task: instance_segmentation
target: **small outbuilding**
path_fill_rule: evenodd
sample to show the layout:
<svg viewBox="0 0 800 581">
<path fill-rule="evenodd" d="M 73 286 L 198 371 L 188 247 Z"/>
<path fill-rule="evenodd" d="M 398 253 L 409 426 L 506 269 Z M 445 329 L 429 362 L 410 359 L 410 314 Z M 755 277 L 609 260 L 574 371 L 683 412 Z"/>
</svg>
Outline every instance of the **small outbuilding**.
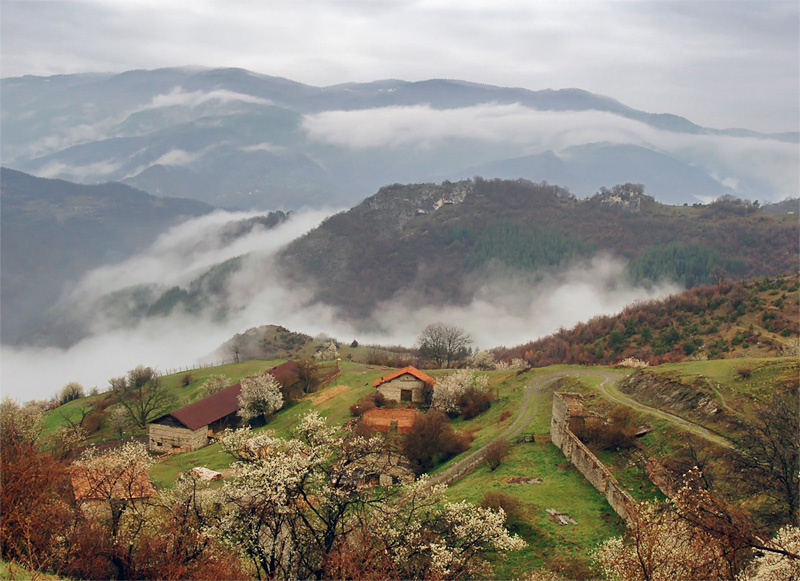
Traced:
<svg viewBox="0 0 800 581">
<path fill-rule="evenodd" d="M 149 439 L 148 446 L 151 451 L 160 452 L 183 452 L 199 449 L 208 443 L 210 435 L 236 424 L 238 419 L 236 413 L 240 408 L 238 399 L 241 392 L 241 384 L 237 383 L 207 397 L 158 418 L 151 423 L 148 430 Z"/>
<path fill-rule="evenodd" d="M 408 366 L 380 378 L 374 383 L 374 387 L 389 401 L 416 403 L 425 403 L 425 387 L 432 389 L 436 382 L 433 378 L 412 366 Z"/>
</svg>

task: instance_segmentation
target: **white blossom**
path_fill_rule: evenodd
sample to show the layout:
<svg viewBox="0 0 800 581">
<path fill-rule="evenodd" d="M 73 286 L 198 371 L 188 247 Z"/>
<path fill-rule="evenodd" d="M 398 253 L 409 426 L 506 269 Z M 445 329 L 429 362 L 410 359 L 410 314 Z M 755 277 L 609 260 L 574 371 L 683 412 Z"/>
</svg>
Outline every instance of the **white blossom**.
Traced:
<svg viewBox="0 0 800 581">
<path fill-rule="evenodd" d="M 489 390 L 488 376 L 484 375 L 477 375 L 471 370 L 463 369 L 449 375 L 438 381 L 434 388 L 432 400 L 432 407 L 450 415 L 458 415 L 461 411 L 461 397 L 468 389 L 473 388 L 481 392 L 485 392 Z"/>
<path fill-rule="evenodd" d="M 763 551 L 737 576 L 737 581 L 792 581 L 800 579 L 800 561 L 779 553 Z M 776 534 L 771 544 L 776 547 L 795 554 L 800 554 L 800 527 L 785 524 Z"/>
<path fill-rule="evenodd" d="M 283 407 L 284 402 L 280 384 L 275 377 L 268 373 L 242 379 L 241 392 L 238 398 L 240 408 L 237 413 L 245 422 L 260 416 L 267 416 Z"/>
</svg>

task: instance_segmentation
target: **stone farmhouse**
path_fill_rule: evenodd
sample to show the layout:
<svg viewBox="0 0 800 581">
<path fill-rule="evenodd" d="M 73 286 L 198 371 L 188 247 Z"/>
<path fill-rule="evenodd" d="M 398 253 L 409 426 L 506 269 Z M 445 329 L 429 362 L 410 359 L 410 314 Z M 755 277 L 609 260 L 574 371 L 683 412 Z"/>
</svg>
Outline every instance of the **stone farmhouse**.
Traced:
<svg viewBox="0 0 800 581">
<path fill-rule="evenodd" d="M 236 413 L 239 409 L 238 397 L 241 392 L 241 384 L 237 383 L 207 397 L 156 419 L 148 426 L 148 447 L 153 452 L 185 452 L 198 449 L 208 444 L 211 437 L 227 428 L 235 426 L 239 421 Z M 297 382 L 298 363 L 290 360 L 267 371 L 277 379 L 285 389 L 292 389 Z"/>
<path fill-rule="evenodd" d="M 416 403 L 424 403 L 425 399 L 425 387 L 432 389 L 436 381 L 426 374 L 412 366 L 408 366 L 380 378 L 374 383 L 374 387 L 389 401 Z"/>
<path fill-rule="evenodd" d="M 208 444 L 210 435 L 236 424 L 238 419 L 236 413 L 239 408 L 238 398 L 241 391 L 241 384 L 237 383 L 207 397 L 156 419 L 148 426 L 148 447 L 153 452 L 184 452 L 198 449 Z"/>
</svg>

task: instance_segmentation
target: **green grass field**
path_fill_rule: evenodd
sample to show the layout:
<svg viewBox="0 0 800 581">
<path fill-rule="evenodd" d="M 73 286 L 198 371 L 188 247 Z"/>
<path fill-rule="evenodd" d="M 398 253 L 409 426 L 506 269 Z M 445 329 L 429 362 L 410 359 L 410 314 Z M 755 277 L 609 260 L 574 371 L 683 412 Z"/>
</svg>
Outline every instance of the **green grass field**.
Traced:
<svg viewBox="0 0 800 581">
<path fill-rule="evenodd" d="M 600 494 L 567 461 L 546 437 L 537 437 L 535 443 L 525 442 L 515 444 L 509 457 L 492 473 L 484 463 L 449 488 L 448 498 L 479 503 L 488 492 L 501 492 L 515 498 L 521 506 L 519 515 L 509 526 L 529 543 L 527 549 L 493 559 L 496 578 L 518 578 L 534 568 L 547 568 L 572 579 L 596 576 L 588 554 L 605 539 L 623 533 L 624 525 Z M 793 358 L 770 358 L 688 362 L 661 366 L 650 371 L 678 374 L 689 381 L 699 375 L 713 380 L 722 399 L 755 401 L 764 397 L 775 384 L 797 380 L 797 361 Z M 341 361 L 342 375 L 329 385 L 288 405 L 253 432 L 268 431 L 283 438 L 290 435 L 302 416 L 312 410 L 320 413 L 333 425 L 341 425 L 351 418 L 349 406 L 374 391 L 373 382 L 391 369 Z M 495 399 L 490 410 L 470 420 L 454 419 L 454 429 L 472 433 L 471 451 L 477 449 L 502 433 L 518 414 L 526 387 L 536 378 L 552 372 L 574 369 L 586 372 L 592 368 L 559 366 L 518 373 L 509 370 L 487 372 Z M 604 415 L 616 404 L 600 391 L 600 376 L 584 375 L 564 379 L 532 393 L 533 412 L 523 434 L 549 435 L 553 390 L 580 392 L 589 408 Z M 233 459 L 214 444 L 196 451 L 173 456 L 153 466 L 150 474 L 157 487 L 171 487 L 181 473 L 199 465 L 218 470 L 229 467 Z M 198 399 L 201 384 L 212 374 L 224 373 L 234 382 L 272 367 L 280 361 L 253 361 L 193 371 L 188 385 L 183 385 L 185 372 L 162 378 L 182 403 Z M 632 453 L 603 450 L 596 453 L 626 489 L 637 499 L 664 498 L 644 473 L 641 463 Z M 646 456 L 668 458 L 685 448 L 684 431 L 673 423 L 639 410 L 634 415 L 636 422 L 651 424 L 653 430 L 637 441 Z M 51 431 L 80 416 L 79 407 L 99 401 L 103 394 L 70 402 L 46 415 L 46 429 Z M 544 511 L 551 507 L 576 519 L 577 525 L 560 526 Z M 541 484 L 510 484 L 512 477 L 541 477 Z M 113 436 L 105 426 L 94 437 L 95 441 Z M 621 377 L 631 371 L 597 368 L 604 373 L 615 371 Z M 451 372 L 436 369 L 429 374 L 437 378 Z M 437 473 L 458 460 L 458 456 L 432 472 Z M 738 371 L 746 366 L 752 371 L 745 376 Z"/>
<path fill-rule="evenodd" d="M 548 442 L 538 443 L 521 443 L 514 446 L 509 457 L 492 473 L 484 463 L 449 488 L 447 495 L 451 500 L 466 500 L 478 505 L 487 492 L 500 492 L 511 496 L 520 502 L 522 521 L 510 526 L 511 531 L 518 534 L 528 543 L 528 547 L 520 551 L 509 553 L 494 560 L 494 577 L 500 579 L 522 578 L 530 569 L 543 567 L 560 572 L 570 578 L 586 578 L 596 574 L 590 563 L 589 552 L 607 538 L 621 534 L 625 528 L 622 521 L 610 507 L 603 496 L 568 462 L 557 448 Z M 574 518 L 578 525 L 559 526 L 545 511 L 551 507 Z M 542 478 L 541 484 L 510 484 L 509 479 L 514 477 Z"/>
</svg>

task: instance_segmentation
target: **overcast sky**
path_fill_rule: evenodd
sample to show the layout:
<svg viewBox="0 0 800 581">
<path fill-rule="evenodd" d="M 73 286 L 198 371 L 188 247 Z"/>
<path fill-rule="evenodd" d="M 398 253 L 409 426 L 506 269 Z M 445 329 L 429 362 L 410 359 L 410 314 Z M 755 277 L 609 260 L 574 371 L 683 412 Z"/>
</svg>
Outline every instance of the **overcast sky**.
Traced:
<svg viewBox="0 0 800 581">
<path fill-rule="evenodd" d="M 239 67 L 319 86 L 346 82 L 396 78 L 406 80 L 450 78 L 532 89 L 577 87 L 610 96 L 640 110 L 679 114 L 710 128 L 744 127 L 768 132 L 797 131 L 800 94 L 800 10 L 798 1 L 654 1 L 414 0 L 90 0 L 83 1 L 1 0 L 2 77 L 190 65 Z"/>
</svg>

